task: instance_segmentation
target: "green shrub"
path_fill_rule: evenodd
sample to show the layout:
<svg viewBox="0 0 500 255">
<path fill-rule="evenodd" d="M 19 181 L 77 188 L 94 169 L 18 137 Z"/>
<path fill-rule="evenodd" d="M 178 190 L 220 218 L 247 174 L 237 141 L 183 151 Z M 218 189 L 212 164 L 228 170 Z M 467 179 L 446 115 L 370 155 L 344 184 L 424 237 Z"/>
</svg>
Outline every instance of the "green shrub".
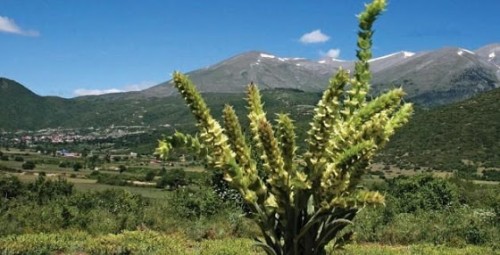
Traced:
<svg viewBox="0 0 500 255">
<path fill-rule="evenodd" d="M 126 171 L 127 169 L 128 168 L 124 165 L 119 165 L 118 169 L 120 174 L 121 173 L 122 173 Z"/>
<path fill-rule="evenodd" d="M 75 162 L 72 167 L 74 171 L 80 171 L 83 167 L 82 163 L 78 162 Z"/>
<path fill-rule="evenodd" d="M 152 170 L 150 170 L 145 174 L 144 179 L 144 180 L 150 182 L 148 181 L 153 181 L 156 175 L 156 171 Z"/>
<path fill-rule="evenodd" d="M 184 186 L 188 184 L 188 179 L 187 181 L 186 173 L 183 168 L 173 168 L 175 169 L 171 169 L 167 170 L 165 174 L 157 181 L 157 185 L 155 185 L 159 188 L 163 188 L 167 187 L 171 189 L 176 189 L 181 186 Z"/>
<path fill-rule="evenodd" d="M 98 171 L 92 171 L 89 175 L 88 174 L 89 178 L 93 179 L 97 179 L 100 174 L 100 172 Z"/>
<path fill-rule="evenodd" d="M 72 166 L 70 162 L 66 161 L 61 161 L 58 166 L 58 167 L 63 168 L 67 168 Z"/>
<path fill-rule="evenodd" d="M 89 178 L 96 179 L 98 183 L 111 185 L 118 186 L 133 186 L 133 181 L 137 181 L 141 178 L 129 175 L 121 175 L 106 173 L 101 173 L 98 171 L 94 171 L 89 175 Z"/>
<path fill-rule="evenodd" d="M 144 221 L 144 208 L 149 205 L 146 200 L 140 196 L 130 193 L 129 191 L 117 189 L 112 189 L 96 192 L 78 193 L 69 199 L 67 206 L 73 216 L 70 225 L 82 230 L 86 230 L 92 233 L 117 233 L 123 230 L 133 230 Z"/>
<path fill-rule="evenodd" d="M 32 161 L 27 161 L 22 164 L 22 169 L 27 170 L 33 170 L 36 166 L 34 162 Z"/>
<path fill-rule="evenodd" d="M 431 175 L 418 175 L 414 176 L 399 176 L 389 181 L 388 185 L 389 189 L 388 192 L 395 198 L 399 211 L 403 213 L 412 213 L 418 210 L 443 210 L 458 205 L 458 198 L 457 187 L 453 184 L 446 180 L 441 178 L 436 178 Z"/>
<path fill-rule="evenodd" d="M 9 199 L 14 198 L 24 193 L 24 187 L 17 177 L 13 176 L 0 176 L 0 199 L 5 198 L 5 199 Z"/>
<path fill-rule="evenodd" d="M 182 188 L 175 190 L 169 201 L 173 209 L 179 217 L 184 218 L 188 218 L 193 219 L 203 217 L 209 217 L 214 215 L 221 211 L 226 207 L 223 202 L 211 188 L 207 187 L 197 187 L 187 186 L 189 187 Z"/>
<path fill-rule="evenodd" d="M 43 204 L 53 199 L 56 199 L 60 197 L 67 197 L 73 195 L 73 184 L 68 182 L 65 178 L 59 177 L 55 180 L 48 179 L 44 176 L 39 176 L 34 182 L 27 185 L 27 188 L 31 195 L 39 204 Z"/>
<path fill-rule="evenodd" d="M 491 169 L 492 170 L 486 170 L 482 171 L 483 178 L 484 180 L 493 181 L 500 181 L 500 171 Z"/>
<path fill-rule="evenodd" d="M 456 208 L 452 210 L 430 211 L 420 211 L 413 213 L 403 213 L 387 212 L 387 209 L 391 210 L 389 203 L 388 208 L 366 209 L 359 214 L 354 223 L 355 239 L 360 242 L 374 242 L 386 244 L 391 244 L 406 245 L 420 243 L 427 243 L 445 245 L 453 247 L 463 247 L 470 244 L 477 245 L 487 245 L 493 247 L 500 242 L 500 232 L 498 227 L 494 223 L 496 214 L 492 211 L 484 211 L 467 207 Z M 388 214 L 391 216 L 386 218 L 384 214 Z"/>
</svg>

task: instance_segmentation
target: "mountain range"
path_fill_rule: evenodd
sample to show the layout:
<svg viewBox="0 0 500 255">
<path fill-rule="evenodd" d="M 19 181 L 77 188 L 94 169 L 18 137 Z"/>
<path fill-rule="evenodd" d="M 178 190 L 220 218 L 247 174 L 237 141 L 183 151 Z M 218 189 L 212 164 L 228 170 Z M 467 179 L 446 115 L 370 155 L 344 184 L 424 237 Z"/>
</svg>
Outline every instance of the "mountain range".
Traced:
<svg viewBox="0 0 500 255">
<path fill-rule="evenodd" d="M 0 129 L 33 129 L 49 127 L 70 127 L 118 125 L 157 125 L 177 123 L 186 123 L 193 120 L 186 116 L 187 111 L 169 80 L 140 92 L 132 92 L 80 97 L 70 99 L 38 96 L 22 85 L 6 78 L 0 78 Z M 490 44 L 474 51 L 453 47 L 444 48 L 432 51 L 415 53 L 403 51 L 370 60 L 373 76 L 372 94 L 377 94 L 393 87 L 402 86 L 407 94 L 407 99 L 421 106 L 430 107 L 447 104 L 467 99 L 477 94 L 500 87 L 500 44 Z M 279 98 L 293 97 L 297 105 L 313 105 L 328 83 L 329 78 L 340 68 L 353 70 L 354 62 L 327 58 L 314 61 L 301 58 L 285 58 L 262 52 L 253 51 L 238 55 L 205 68 L 187 73 L 200 90 L 208 95 L 207 101 L 215 105 L 223 104 L 216 100 L 240 105 L 245 87 L 249 82 L 256 82 L 262 90 L 269 94 L 280 94 L 278 98 L 269 97 L 268 105 L 294 107 L 286 102 L 280 102 Z"/>
<path fill-rule="evenodd" d="M 373 74 L 373 93 L 375 94 L 393 87 L 403 86 L 410 100 L 420 104 L 431 105 L 439 105 L 462 100 L 480 92 L 489 90 L 500 86 L 500 56 L 500 44 L 491 44 L 474 51 L 453 47 L 444 48 L 432 51 L 415 53 L 403 51 L 372 59 L 370 63 Z M 341 67 L 353 71 L 354 62 L 327 58 L 316 61 L 298 58 L 285 58 L 266 53 L 256 51 L 241 54 L 208 67 L 187 73 L 202 92 L 231 93 L 244 91 L 245 86 L 250 82 L 255 82 L 263 89 L 274 89 L 279 88 L 296 89 L 308 92 L 318 92 L 324 90 L 330 77 Z M 176 93 L 170 81 L 168 81 L 138 93 L 144 97 L 167 97 Z"/>
<path fill-rule="evenodd" d="M 416 103 L 416 112 L 409 123 L 400 130 L 378 156 L 376 160 L 406 168 L 413 169 L 424 166 L 445 170 L 465 168 L 464 160 L 483 167 L 498 167 L 500 142 L 500 104 L 500 44 L 492 44 L 473 51 L 457 48 L 445 48 L 435 51 L 415 53 L 399 52 L 371 60 L 370 64 L 374 73 L 372 95 L 395 86 L 402 86 L 408 94 L 407 99 Z M 169 125 L 176 129 L 188 132 L 194 129 L 194 119 L 182 99 L 176 94 L 169 81 L 139 92 L 123 93 L 80 97 L 69 99 L 54 97 L 44 97 L 37 95 L 21 84 L 6 78 L 0 78 L 0 130 L 33 130 L 51 127 L 107 127 L 111 125 L 144 126 L 156 127 Z M 214 115 L 219 116 L 224 104 L 232 104 L 246 127 L 246 105 L 244 99 L 244 87 L 251 81 L 257 82 L 262 90 L 268 118 L 273 118 L 275 112 L 289 112 L 297 127 L 298 142 L 304 141 L 313 110 L 330 76 L 341 67 L 352 70 L 354 62 L 331 59 L 322 59 L 317 61 L 295 58 L 282 58 L 263 52 L 250 52 L 242 54 L 208 67 L 188 73 L 201 90 Z M 155 142 L 158 136 L 150 139 Z"/>
</svg>

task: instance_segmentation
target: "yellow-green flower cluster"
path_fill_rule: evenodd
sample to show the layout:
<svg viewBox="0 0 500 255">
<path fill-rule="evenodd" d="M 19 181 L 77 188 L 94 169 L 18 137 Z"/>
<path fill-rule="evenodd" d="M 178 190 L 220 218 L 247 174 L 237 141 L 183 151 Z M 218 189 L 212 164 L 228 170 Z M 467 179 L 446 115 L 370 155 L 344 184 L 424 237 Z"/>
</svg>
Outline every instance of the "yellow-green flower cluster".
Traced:
<svg viewBox="0 0 500 255">
<path fill-rule="evenodd" d="M 159 156 L 161 159 L 165 159 L 167 158 L 169 153 L 172 148 L 172 145 L 168 142 L 163 140 L 159 140 L 158 142 L 159 144 L 157 148 L 156 149 L 154 154 Z"/>
<path fill-rule="evenodd" d="M 266 198 L 267 189 L 265 185 L 261 180 L 258 175 L 255 162 L 251 157 L 251 150 L 247 145 L 239 120 L 232 106 L 226 105 L 223 111 L 223 116 L 225 131 L 228 137 L 231 148 L 235 153 L 236 162 L 244 171 L 241 176 L 236 176 L 242 180 L 240 180 L 241 188 L 245 190 L 245 193 L 250 193 L 252 197 L 255 194 L 259 201 L 263 202 Z M 247 197 L 250 201 L 254 198 Z"/>
<path fill-rule="evenodd" d="M 228 165 L 229 165 L 234 158 L 234 153 L 230 148 L 227 142 L 227 137 L 223 132 L 223 130 L 218 122 L 212 117 L 206 104 L 192 82 L 184 75 L 176 71 L 173 76 L 174 84 L 184 98 L 196 118 L 201 129 L 200 137 L 208 148 L 210 152 L 209 159 L 210 164 L 217 168 L 223 169 Z"/>
<path fill-rule="evenodd" d="M 384 197 L 379 193 L 359 189 L 357 185 L 376 151 L 384 145 L 397 128 L 404 124 L 412 113 L 412 105 L 402 103 L 404 93 L 402 89 L 394 89 L 367 102 L 366 98 L 369 92 L 371 76 L 368 60 L 373 56 L 371 52 L 373 31 L 372 24 L 385 7 L 386 0 L 375 0 L 359 15 L 358 52 L 353 75 L 341 68 L 332 79 L 315 109 L 307 140 L 308 149 L 302 157 L 297 157 L 296 137 L 292 120 L 287 114 L 278 114 L 275 130 L 266 117 L 258 88 L 253 82 L 247 88 L 248 115 L 251 140 L 248 144 L 234 109 L 226 105 L 223 111 L 224 128 L 210 115 L 210 111 L 190 80 L 180 73 L 174 73 L 174 83 L 197 119 L 200 132 L 201 146 L 195 138 L 189 143 L 208 151 L 207 158 L 210 165 L 224 171 L 224 178 L 236 188 L 251 207 L 267 244 L 261 244 L 269 254 L 311 254 L 320 251 L 313 247 L 323 247 L 330 239 L 331 231 L 335 231 L 337 223 L 348 224 L 359 207 L 367 205 L 384 203 Z M 157 153 L 165 156 L 170 148 L 161 141 Z M 339 208 L 344 214 L 340 220 L 330 217 Z M 264 171 L 259 173 L 260 162 Z M 299 242 L 311 242 L 305 245 Z M 317 240 L 310 237 L 317 236 Z"/>
<path fill-rule="evenodd" d="M 346 70 L 340 69 L 333 79 L 330 80 L 330 84 L 323 94 L 322 98 L 318 103 L 314 111 L 313 121 L 311 124 L 311 128 L 308 133 L 309 137 L 308 141 L 310 154 L 308 158 L 314 162 L 318 162 L 325 152 L 326 148 L 326 143 L 331 137 L 335 130 L 337 122 L 341 121 L 339 112 L 342 106 L 340 99 L 343 93 L 344 87 L 346 86 L 349 79 L 349 75 Z"/>
<path fill-rule="evenodd" d="M 296 173 L 296 166 L 294 162 L 296 152 L 297 148 L 295 142 L 296 137 L 293 123 L 292 119 L 286 114 L 278 114 L 277 123 L 276 135 L 279 144 L 279 148 L 281 149 L 284 162 L 284 170 L 292 174 Z"/>
<path fill-rule="evenodd" d="M 188 77 L 176 71 L 173 76 L 174 85 L 183 97 L 197 120 L 201 131 L 200 137 L 210 153 L 207 155 L 208 163 L 212 166 L 219 169 L 228 171 L 228 180 L 233 181 L 230 178 L 237 176 L 241 176 L 240 170 L 236 165 L 234 161 L 234 153 L 229 146 L 227 137 L 223 132 L 223 130 L 218 122 L 212 117 L 208 108 L 202 97 Z M 241 178 L 236 178 L 235 183 Z"/>
<path fill-rule="evenodd" d="M 349 208 L 353 208 L 362 207 L 368 205 L 375 205 L 384 204 L 385 200 L 383 195 L 378 192 L 368 191 L 364 190 L 360 190 L 346 196 L 335 197 L 327 204 L 331 207 Z"/>
<path fill-rule="evenodd" d="M 247 86 L 247 98 L 246 98 L 248 105 L 249 112 L 247 116 L 249 120 L 249 124 L 252 137 L 252 142 L 255 147 L 256 153 L 261 155 L 263 153 L 263 149 L 259 137 L 259 124 L 261 120 L 267 121 L 266 117 L 261 100 L 260 93 L 258 87 L 252 83 Z"/>
<path fill-rule="evenodd" d="M 382 0 L 376 0 L 366 6 L 366 10 L 358 16 L 360 23 L 360 31 L 358 35 L 358 50 L 354 76 L 350 77 L 347 72 L 340 70 L 333 79 L 316 108 L 308 138 L 309 150 L 306 156 L 307 168 L 305 172 L 310 180 L 319 187 L 314 193 L 319 204 L 333 205 L 329 201 L 336 197 L 343 197 L 348 194 L 352 193 L 375 151 L 386 143 L 396 128 L 405 123 L 412 112 L 411 104 L 400 105 L 404 94 L 402 89 L 394 89 L 366 103 L 371 75 L 368 61 L 371 57 L 372 35 L 372 23 L 382 11 L 386 3 Z"/>
</svg>

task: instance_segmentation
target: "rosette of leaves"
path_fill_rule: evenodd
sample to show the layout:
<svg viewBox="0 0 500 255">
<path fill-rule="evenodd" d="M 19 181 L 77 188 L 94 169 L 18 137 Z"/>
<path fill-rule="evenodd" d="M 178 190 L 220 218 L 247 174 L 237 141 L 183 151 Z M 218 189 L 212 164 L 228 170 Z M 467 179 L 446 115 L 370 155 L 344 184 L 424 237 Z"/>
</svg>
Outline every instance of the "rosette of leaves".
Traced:
<svg viewBox="0 0 500 255">
<path fill-rule="evenodd" d="M 235 112 L 231 106 L 224 106 L 222 125 L 213 118 L 201 95 L 187 76 L 175 71 L 173 75 L 174 84 L 195 116 L 199 130 L 199 137 L 176 134 L 177 138 L 197 146 L 196 150 L 206 152 L 207 165 L 224 173 L 224 179 L 239 192 L 251 211 L 253 218 L 262 231 L 262 236 L 256 239 L 267 254 L 326 254 L 325 247 L 330 242 L 335 247 L 341 247 L 352 234 L 341 232 L 352 220 L 359 209 L 367 205 L 384 204 L 384 198 L 381 194 L 360 188 L 359 182 L 375 152 L 382 147 L 400 126 L 407 122 L 412 112 L 411 104 L 401 102 L 404 95 L 403 89 L 397 88 L 367 101 L 371 77 L 368 60 L 372 57 L 372 25 L 386 5 L 386 0 L 373 0 L 358 17 L 359 21 L 357 60 L 353 76 L 345 70 L 339 70 L 330 81 L 315 109 L 307 140 L 308 147 L 304 155 L 297 155 L 293 120 L 286 114 L 278 115 L 275 126 L 267 119 L 257 86 L 251 83 L 247 89 L 248 116 L 251 141 L 247 141 Z M 199 140 L 198 144 L 191 140 Z M 163 142 L 160 147 L 166 146 Z"/>
</svg>

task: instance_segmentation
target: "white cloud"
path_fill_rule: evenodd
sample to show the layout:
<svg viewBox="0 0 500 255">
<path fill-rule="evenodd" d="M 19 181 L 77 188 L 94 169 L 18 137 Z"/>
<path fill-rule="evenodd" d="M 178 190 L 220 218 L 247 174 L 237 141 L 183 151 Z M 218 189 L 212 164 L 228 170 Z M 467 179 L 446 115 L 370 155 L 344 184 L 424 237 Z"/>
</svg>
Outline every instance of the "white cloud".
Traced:
<svg viewBox="0 0 500 255">
<path fill-rule="evenodd" d="M 340 51 L 341 53 L 340 49 L 336 48 L 337 49 L 331 49 L 326 52 L 327 53 L 321 54 L 324 55 L 326 57 L 327 57 L 331 58 L 336 59 L 340 56 Z"/>
<path fill-rule="evenodd" d="M 138 91 L 146 89 L 155 85 L 159 83 L 155 82 L 147 81 L 143 81 L 138 83 L 132 84 L 131 84 L 124 86 L 124 91 Z"/>
<path fill-rule="evenodd" d="M 322 33 L 320 29 L 318 29 L 308 33 L 307 33 L 301 36 L 300 41 L 301 42 L 305 44 L 318 43 L 320 43 L 328 41 L 331 38 L 327 35 Z"/>
<path fill-rule="evenodd" d="M 89 89 L 81 88 L 77 89 L 72 93 L 76 96 L 102 95 L 104 94 L 115 93 L 127 92 L 134 91 L 138 91 L 146 89 L 159 83 L 147 81 L 142 81 L 142 82 L 126 85 L 122 87 L 124 88 L 119 89 L 115 88 L 107 89 Z"/>
<path fill-rule="evenodd" d="M 80 89 L 82 88 L 74 90 L 74 95 L 77 96 L 81 96 L 96 95 L 100 95 L 104 94 L 115 93 L 124 92 L 123 90 L 115 89 L 116 88 L 108 89 Z"/>
<path fill-rule="evenodd" d="M 39 36 L 39 32 L 32 30 L 25 30 L 21 28 L 11 19 L 7 17 L 1 16 L 0 17 L 0 32 L 9 33 L 27 36 Z"/>
</svg>

